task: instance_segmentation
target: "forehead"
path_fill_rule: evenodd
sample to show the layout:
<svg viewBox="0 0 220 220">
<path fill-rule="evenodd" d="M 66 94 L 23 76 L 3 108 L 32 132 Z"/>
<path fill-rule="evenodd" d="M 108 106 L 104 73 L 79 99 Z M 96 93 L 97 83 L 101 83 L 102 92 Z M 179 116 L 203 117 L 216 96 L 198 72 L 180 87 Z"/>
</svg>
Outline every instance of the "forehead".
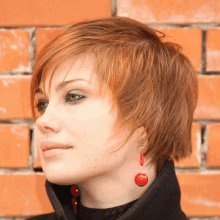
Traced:
<svg viewBox="0 0 220 220">
<path fill-rule="evenodd" d="M 87 56 L 76 60 L 76 61 L 70 59 L 66 61 L 59 65 L 58 69 L 54 69 L 54 66 L 48 69 L 48 71 L 43 72 L 42 78 L 37 90 L 36 89 L 36 94 L 38 93 L 42 93 L 44 86 L 46 91 L 49 87 L 50 79 L 51 81 L 51 87 L 59 87 L 59 83 L 61 85 L 68 81 L 75 81 L 79 79 L 85 83 L 87 82 L 88 86 L 97 85 L 98 81 L 97 77 L 94 70 L 94 60 L 90 57 Z"/>
</svg>

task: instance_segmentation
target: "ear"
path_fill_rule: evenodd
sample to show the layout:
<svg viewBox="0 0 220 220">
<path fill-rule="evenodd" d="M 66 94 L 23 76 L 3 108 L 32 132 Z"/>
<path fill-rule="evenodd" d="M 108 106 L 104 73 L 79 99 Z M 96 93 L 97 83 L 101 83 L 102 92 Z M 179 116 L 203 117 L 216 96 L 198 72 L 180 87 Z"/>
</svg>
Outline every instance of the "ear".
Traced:
<svg viewBox="0 0 220 220">
<path fill-rule="evenodd" d="M 144 146 L 146 146 L 148 142 L 147 139 L 147 134 L 146 130 L 144 126 L 140 126 L 137 130 L 137 142 L 141 147 L 142 141 L 143 139 L 144 143 Z"/>
</svg>

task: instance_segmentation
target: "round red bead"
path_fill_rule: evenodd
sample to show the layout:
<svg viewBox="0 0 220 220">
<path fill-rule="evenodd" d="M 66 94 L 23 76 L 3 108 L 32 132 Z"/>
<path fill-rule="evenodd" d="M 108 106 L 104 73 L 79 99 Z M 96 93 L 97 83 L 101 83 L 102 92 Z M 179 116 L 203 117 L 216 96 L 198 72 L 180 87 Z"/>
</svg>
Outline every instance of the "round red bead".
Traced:
<svg viewBox="0 0 220 220">
<path fill-rule="evenodd" d="M 145 186 L 148 182 L 148 176 L 144 173 L 138 173 L 135 177 L 135 183 L 139 186 Z"/>
</svg>

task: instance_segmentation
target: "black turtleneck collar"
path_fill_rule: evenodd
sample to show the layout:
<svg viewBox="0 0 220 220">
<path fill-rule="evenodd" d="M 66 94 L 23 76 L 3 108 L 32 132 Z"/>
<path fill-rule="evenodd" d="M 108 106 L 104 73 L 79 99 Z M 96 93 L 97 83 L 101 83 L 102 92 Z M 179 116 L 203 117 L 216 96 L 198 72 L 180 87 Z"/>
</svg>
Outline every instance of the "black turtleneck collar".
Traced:
<svg viewBox="0 0 220 220">
<path fill-rule="evenodd" d="M 116 220 L 132 220 L 136 219 L 141 220 L 150 219 L 159 220 L 186 220 L 188 219 L 181 209 L 180 204 L 180 188 L 177 179 L 174 166 L 174 162 L 170 160 L 165 163 L 158 175 L 140 199 L 127 211 L 121 216 Z M 48 196 L 53 207 L 55 211 L 55 213 L 45 215 L 44 218 L 35 218 L 38 219 L 48 219 L 71 220 L 77 220 L 76 214 L 74 212 L 72 201 L 73 196 L 71 193 L 71 185 L 66 186 L 58 185 L 51 183 L 46 179 L 46 188 Z"/>
</svg>

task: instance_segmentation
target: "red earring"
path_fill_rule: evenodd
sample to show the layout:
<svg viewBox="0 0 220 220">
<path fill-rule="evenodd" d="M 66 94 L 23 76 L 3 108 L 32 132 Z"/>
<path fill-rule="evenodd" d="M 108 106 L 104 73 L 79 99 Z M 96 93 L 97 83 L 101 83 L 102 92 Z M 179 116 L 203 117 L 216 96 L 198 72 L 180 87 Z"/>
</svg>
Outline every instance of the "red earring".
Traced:
<svg viewBox="0 0 220 220">
<path fill-rule="evenodd" d="M 143 141 L 142 139 L 142 143 L 140 155 L 140 173 L 138 173 L 135 177 L 135 182 L 138 186 L 142 187 L 146 185 L 148 182 L 148 176 L 144 173 L 142 171 L 144 163 L 144 155 L 143 148 L 144 150 Z"/>
</svg>

